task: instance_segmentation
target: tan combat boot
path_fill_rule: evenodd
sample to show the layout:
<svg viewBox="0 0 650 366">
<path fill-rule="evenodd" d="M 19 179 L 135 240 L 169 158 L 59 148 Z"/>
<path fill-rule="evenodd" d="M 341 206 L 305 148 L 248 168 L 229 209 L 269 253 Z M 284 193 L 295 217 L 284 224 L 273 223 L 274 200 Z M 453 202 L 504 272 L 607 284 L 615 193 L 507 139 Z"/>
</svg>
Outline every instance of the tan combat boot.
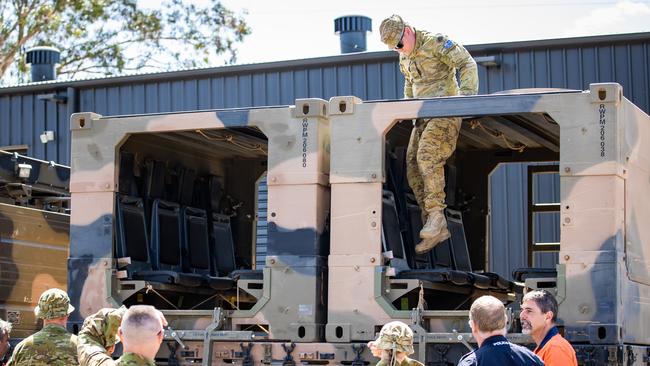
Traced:
<svg viewBox="0 0 650 366">
<path fill-rule="evenodd" d="M 428 252 L 439 243 L 449 238 L 450 234 L 448 230 L 447 223 L 443 212 L 441 211 L 429 212 L 426 224 L 425 224 L 420 233 L 420 237 L 424 239 L 415 247 L 416 253 L 420 254 Z"/>
<path fill-rule="evenodd" d="M 428 239 L 433 238 L 438 235 L 443 228 L 447 229 L 447 223 L 443 211 L 433 211 L 428 213 L 428 216 L 426 222 L 422 228 L 419 235 L 423 239 Z"/>
<path fill-rule="evenodd" d="M 423 254 L 431 250 L 438 244 L 449 238 L 450 234 L 447 228 L 444 228 L 438 236 L 434 238 L 428 238 L 424 239 L 419 243 L 415 246 L 415 252 L 418 254 Z"/>
</svg>

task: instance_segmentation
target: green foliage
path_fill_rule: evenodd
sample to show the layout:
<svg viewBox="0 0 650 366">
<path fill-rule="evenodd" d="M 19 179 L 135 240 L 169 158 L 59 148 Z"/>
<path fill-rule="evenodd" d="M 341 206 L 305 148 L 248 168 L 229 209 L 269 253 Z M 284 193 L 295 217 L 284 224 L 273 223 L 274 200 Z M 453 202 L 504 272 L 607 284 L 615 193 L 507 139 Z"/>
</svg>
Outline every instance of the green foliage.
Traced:
<svg viewBox="0 0 650 366">
<path fill-rule="evenodd" d="M 93 75 L 112 75 L 132 70 L 161 71 L 182 68 L 205 67 L 221 62 L 231 63 L 236 61 L 235 45 L 243 40 L 251 31 L 243 17 L 226 8 L 217 0 L 209 0 L 204 7 L 179 0 L 163 0 L 157 9 L 144 8 L 135 0 L 0 0 L 0 77 L 8 75 L 14 78 L 25 79 L 21 76 L 27 69 L 24 59 L 24 50 L 34 46 L 52 46 L 61 50 L 61 62 L 56 72 L 68 78 Z"/>
</svg>

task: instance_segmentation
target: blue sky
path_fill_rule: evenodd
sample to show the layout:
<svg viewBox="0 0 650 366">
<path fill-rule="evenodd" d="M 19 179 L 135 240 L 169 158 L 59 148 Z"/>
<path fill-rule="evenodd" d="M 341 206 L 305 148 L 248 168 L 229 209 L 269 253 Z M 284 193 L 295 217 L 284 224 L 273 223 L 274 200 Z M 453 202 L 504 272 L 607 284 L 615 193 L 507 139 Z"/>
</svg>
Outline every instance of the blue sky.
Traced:
<svg viewBox="0 0 650 366">
<path fill-rule="evenodd" d="M 365 15 L 373 20 L 373 32 L 368 34 L 368 51 L 377 51 L 386 49 L 379 41 L 378 27 L 382 19 L 394 13 L 400 14 L 405 20 L 417 28 L 443 33 L 462 44 L 476 44 L 608 34 L 650 31 L 650 0 L 457 0 L 453 1 L 337 0 L 317 1 L 307 0 L 223 0 L 224 5 L 238 12 L 248 11 L 246 18 L 254 31 L 238 48 L 238 63 L 254 63 L 335 55 L 340 53 L 338 37 L 334 33 L 334 18 L 344 15 Z"/>
</svg>

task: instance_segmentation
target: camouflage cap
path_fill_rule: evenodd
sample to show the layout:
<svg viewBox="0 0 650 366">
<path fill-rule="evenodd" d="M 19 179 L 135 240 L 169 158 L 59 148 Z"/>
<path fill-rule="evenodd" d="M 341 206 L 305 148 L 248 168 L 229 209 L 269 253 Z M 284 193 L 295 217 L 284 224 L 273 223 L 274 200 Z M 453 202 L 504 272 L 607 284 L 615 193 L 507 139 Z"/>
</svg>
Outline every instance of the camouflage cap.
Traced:
<svg viewBox="0 0 650 366">
<path fill-rule="evenodd" d="M 54 288 L 42 293 L 39 299 L 38 304 L 34 309 L 36 317 L 44 319 L 50 319 L 59 318 L 67 315 L 74 311 L 74 307 L 70 304 L 70 300 L 66 292 L 60 289 Z"/>
<path fill-rule="evenodd" d="M 399 321 L 393 321 L 384 325 L 381 330 L 378 337 L 374 342 L 375 346 L 379 349 L 386 350 L 394 350 L 398 352 L 404 352 L 409 355 L 414 353 L 413 344 L 413 332 L 407 324 Z"/>
<path fill-rule="evenodd" d="M 390 49 L 394 49 L 401 39 L 403 35 L 404 29 L 406 24 L 399 15 L 393 15 L 383 20 L 380 26 L 380 37 L 382 42 L 387 45 Z"/>
</svg>

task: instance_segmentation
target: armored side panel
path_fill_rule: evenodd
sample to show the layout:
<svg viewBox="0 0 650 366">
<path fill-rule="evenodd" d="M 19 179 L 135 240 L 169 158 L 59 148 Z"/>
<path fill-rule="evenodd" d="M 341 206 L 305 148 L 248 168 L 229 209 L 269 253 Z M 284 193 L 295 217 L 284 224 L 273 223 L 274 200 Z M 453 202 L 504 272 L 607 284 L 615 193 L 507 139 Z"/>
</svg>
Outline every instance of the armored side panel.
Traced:
<svg viewBox="0 0 650 366">
<path fill-rule="evenodd" d="M 40 326 L 32 311 L 41 293 L 50 288 L 60 288 L 65 290 L 67 285 L 66 260 L 68 255 L 69 235 L 68 193 L 67 188 L 69 181 L 69 168 L 51 162 L 47 162 L 0 150 L 0 317 L 12 323 L 13 327 L 11 338 L 17 340 L 33 334 Z"/>
</svg>

